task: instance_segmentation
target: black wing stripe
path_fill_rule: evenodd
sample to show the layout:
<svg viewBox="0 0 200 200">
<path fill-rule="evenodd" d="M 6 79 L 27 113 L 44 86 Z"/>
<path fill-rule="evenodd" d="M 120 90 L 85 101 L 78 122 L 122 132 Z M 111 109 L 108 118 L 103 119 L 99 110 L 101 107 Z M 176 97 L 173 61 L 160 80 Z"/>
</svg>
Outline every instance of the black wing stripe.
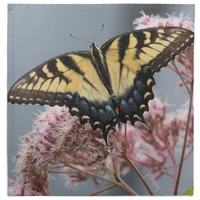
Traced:
<svg viewBox="0 0 200 200">
<path fill-rule="evenodd" d="M 142 32 L 137 32 L 133 33 L 133 36 L 137 38 L 137 43 L 135 48 L 139 49 L 144 46 L 144 42 L 146 38 L 145 34 Z"/>
<path fill-rule="evenodd" d="M 124 58 L 125 54 L 126 51 L 129 45 L 129 36 L 128 34 L 123 36 L 119 39 L 118 43 L 119 59 L 120 65 L 119 80 L 119 85 L 120 85 L 122 74 L 123 66 L 122 62 Z"/>
<path fill-rule="evenodd" d="M 150 38 L 151 43 L 154 43 L 158 36 L 158 34 L 157 30 L 147 30 L 148 33 L 149 31 L 151 35 Z"/>
<path fill-rule="evenodd" d="M 87 52 L 89 51 L 80 51 L 78 52 L 72 52 L 73 54 L 78 55 L 82 57 L 87 59 L 91 59 L 91 57 L 89 53 Z"/>
<path fill-rule="evenodd" d="M 81 70 L 73 59 L 74 58 L 72 58 L 69 56 L 65 56 L 58 59 L 61 61 L 66 67 L 67 65 L 67 68 L 73 70 L 80 75 L 84 76 L 84 72 Z"/>
<path fill-rule="evenodd" d="M 44 79 L 48 79 L 47 74 L 43 72 L 43 68 L 41 68 L 40 70 L 37 70 L 37 74 L 42 78 Z M 42 66 L 44 67 L 46 65 Z"/>
<path fill-rule="evenodd" d="M 68 84 L 73 81 L 71 79 L 67 77 L 62 74 L 60 74 L 59 77 L 63 79 L 66 83 L 67 84 Z"/>
<path fill-rule="evenodd" d="M 67 68 L 74 71 L 80 75 L 84 76 L 84 72 L 79 68 L 77 64 L 72 57 L 68 56 L 64 56 L 66 57 L 61 57 L 60 60 Z M 86 82 L 93 88 L 99 92 L 99 90 L 85 77 L 82 79 Z M 65 80 L 67 84 L 70 82 L 71 82 L 70 77 L 68 78 L 64 76 L 61 73 L 60 77 L 61 77 Z M 87 58 L 88 58 L 87 54 L 86 57 Z"/>
<path fill-rule="evenodd" d="M 100 79 L 111 96 L 113 93 L 112 87 L 111 85 L 111 81 L 110 74 L 106 65 L 106 68 L 101 62 L 101 60 L 98 60 L 96 61 L 100 63 L 96 64 L 95 62 L 92 62 L 94 66 L 94 68 Z"/>
<path fill-rule="evenodd" d="M 47 64 L 47 70 L 48 68 L 49 72 L 54 74 L 55 75 L 59 74 L 60 73 L 56 65 L 57 65 L 57 60 L 55 59 L 51 61 Z"/>
</svg>

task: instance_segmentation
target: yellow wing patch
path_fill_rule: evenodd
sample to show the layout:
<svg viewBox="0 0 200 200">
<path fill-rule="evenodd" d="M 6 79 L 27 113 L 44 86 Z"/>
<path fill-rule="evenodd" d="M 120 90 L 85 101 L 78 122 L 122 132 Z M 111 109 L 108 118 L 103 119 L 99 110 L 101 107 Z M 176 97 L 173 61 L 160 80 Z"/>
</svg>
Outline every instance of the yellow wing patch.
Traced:
<svg viewBox="0 0 200 200">
<path fill-rule="evenodd" d="M 136 63 L 141 61 L 137 60 L 131 59 L 129 58 L 133 56 L 133 54 L 129 52 L 129 50 L 126 50 L 126 54 L 124 59 L 122 63 L 119 62 L 119 55 L 118 50 L 113 47 L 115 47 L 119 44 L 116 43 L 119 41 L 114 41 L 114 45 L 111 45 L 110 48 L 111 49 L 106 52 L 106 60 L 107 64 L 111 79 L 112 87 L 113 90 L 115 95 L 119 95 L 123 94 L 125 90 L 129 88 L 133 83 L 133 81 L 136 75 L 137 67 L 140 66 L 140 63 Z M 135 45 L 136 43 L 136 41 L 132 40 L 132 44 Z M 135 68 L 130 67 L 133 63 L 135 66 Z M 121 74 L 121 78 L 120 75 L 120 68 L 122 67 Z M 134 50 L 132 49 L 130 50 L 132 51 Z M 122 65 L 122 66 L 119 65 L 123 64 Z"/>
<path fill-rule="evenodd" d="M 57 85 L 56 83 L 54 87 L 56 92 L 61 93 L 63 93 L 67 91 L 67 83 L 63 80 L 61 80 L 60 83 L 58 81 Z"/>
<path fill-rule="evenodd" d="M 55 95 L 59 94 L 64 96 L 67 92 L 72 93 L 70 94 L 78 93 L 80 97 L 84 97 L 89 100 L 94 101 L 105 101 L 109 99 L 109 95 L 107 90 L 104 86 L 99 77 L 89 57 L 87 58 L 77 54 L 70 53 L 46 62 L 45 64 L 34 69 L 26 75 L 25 75 L 14 84 L 10 91 L 9 99 L 15 101 L 20 101 L 28 103 L 49 103 L 53 104 L 54 99 L 58 101 Z"/>
<path fill-rule="evenodd" d="M 95 69 L 90 59 L 85 59 L 79 63 L 81 69 L 84 69 L 87 65 L 89 70 L 85 70 L 84 78 L 88 80 L 89 80 L 90 84 L 85 81 L 83 81 L 83 83 L 81 86 L 79 94 L 80 96 L 85 97 L 89 100 L 94 101 L 96 100 L 101 101 L 105 101 L 109 99 L 109 94 L 107 90 L 97 74 Z"/>
<path fill-rule="evenodd" d="M 45 73 L 48 78 L 50 78 L 54 77 L 54 74 L 50 72 L 49 71 L 47 67 L 47 63 L 46 65 L 44 65 L 42 69 L 44 73 Z"/>
<path fill-rule="evenodd" d="M 154 58 L 161 52 L 154 50 L 156 49 L 154 49 L 147 47 L 143 47 L 142 50 L 144 53 L 152 57 L 153 58 Z"/>
<path fill-rule="evenodd" d="M 53 79 L 49 79 L 45 81 L 42 85 L 40 89 L 40 91 L 46 92 L 50 86 L 50 84 L 52 80 Z"/>
<path fill-rule="evenodd" d="M 138 42 L 137 38 L 132 34 L 130 34 L 129 37 L 129 43 L 128 48 L 132 48 L 131 49 L 136 47 L 136 46 Z"/>
<path fill-rule="evenodd" d="M 149 32 L 144 31 L 143 33 L 144 33 L 146 38 L 144 42 L 144 44 L 149 44 L 151 41 L 150 37 L 151 39 L 151 33 Z"/>
<path fill-rule="evenodd" d="M 105 54 L 106 60 L 108 67 L 110 73 L 113 90 L 116 95 L 122 94 L 131 86 L 136 75 L 137 71 L 141 70 L 141 67 L 145 65 L 154 65 L 154 68 L 158 67 L 162 67 L 166 62 L 164 61 L 172 59 L 172 57 L 168 58 L 172 53 L 177 51 L 181 47 L 185 45 L 181 43 L 190 41 L 184 35 L 186 30 L 177 28 L 156 28 L 154 29 L 139 30 L 124 34 L 123 34 L 114 38 L 102 45 L 102 50 Z M 167 54 L 165 51 L 167 48 Z"/>
<path fill-rule="evenodd" d="M 48 92 L 50 92 L 57 93 L 55 92 L 59 91 L 61 90 L 58 90 L 59 82 L 60 82 L 60 78 L 58 77 L 56 77 L 51 83 L 50 88 L 49 86 Z M 61 91 L 66 91 L 64 89 L 62 90 Z M 61 83 L 63 81 L 62 79 Z"/>
</svg>

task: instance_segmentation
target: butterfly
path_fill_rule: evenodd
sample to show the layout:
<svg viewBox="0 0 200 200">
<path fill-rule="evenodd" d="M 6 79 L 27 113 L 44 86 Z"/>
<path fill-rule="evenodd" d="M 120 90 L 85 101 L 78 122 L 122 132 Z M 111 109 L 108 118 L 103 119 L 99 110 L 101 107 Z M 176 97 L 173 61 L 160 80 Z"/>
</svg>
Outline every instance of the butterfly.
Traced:
<svg viewBox="0 0 200 200">
<path fill-rule="evenodd" d="M 94 130 L 98 129 L 102 131 L 104 138 L 107 144 L 107 136 L 110 131 L 115 129 L 117 124 L 130 122 L 133 126 L 137 120 L 146 125 L 143 113 L 149 111 L 148 102 L 154 98 L 152 88 L 155 84 L 154 74 L 158 72 L 184 50 L 194 42 L 194 33 L 186 29 L 175 27 L 160 27 L 156 28 L 152 28 L 127 32 L 110 39 L 99 48 L 95 43 L 91 43 L 89 51 L 79 51 L 66 53 L 53 58 L 41 64 L 20 78 L 11 88 L 8 93 L 8 101 L 12 103 L 23 104 L 34 104 L 54 106 L 56 105 L 68 107 L 71 114 L 78 117 L 81 123 L 90 123 Z"/>
</svg>

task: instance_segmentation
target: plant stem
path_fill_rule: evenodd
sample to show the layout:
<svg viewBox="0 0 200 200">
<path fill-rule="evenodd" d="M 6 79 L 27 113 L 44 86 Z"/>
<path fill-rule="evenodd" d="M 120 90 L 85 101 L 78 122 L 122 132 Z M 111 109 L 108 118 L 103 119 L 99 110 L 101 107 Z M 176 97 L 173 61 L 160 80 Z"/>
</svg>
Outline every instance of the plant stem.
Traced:
<svg viewBox="0 0 200 200">
<path fill-rule="evenodd" d="M 125 143 L 124 152 L 126 155 L 127 147 L 127 125 L 125 123 Z"/>
<path fill-rule="evenodd" d="M 121 187 L 131 195 L 139 195 L 131 188 L 122 180 L 120 176 L 117 175 L 116 177 L 119 183 L 120 188 Z"/>
<path fill-rule="evenodd" d="M 173 66 L 180 77 L 183 82 L 183 83 L 189 94 L 191 97 L 191 93 L 188 87 L 188 86 L 180 73 L 174 61 L 172 61 Z"/>
<path fill-rule="evenodd" d="M 121 179 L 120 174 L 120 167 L 117 167 L 116 164 L 114 157 L 112 160 L 113 162 L 113 167 L 115 171 L 115 175 L 114 173 L 116 179 L 118 182 L 120 187 L 124 189 L 128 194 L 133 195 L 139 195 L 131 188 Z"/>
<path fill-rule="evenodd" d="M 66 171 L 62 172 L 64 171 L 57 171 L 49 170 L 49 173 L 55 173 L 56 175 L 56 173 L 60 174 L 64 173 L 65 174 L 73 174 L 75 172 L 70 172 Z"/>
<path fill-rule="evenodd" d="M 63 165 L 61 166 L 52 166 L 48 168 L 50 169 L 54 169 L 66 167 L 67 166 Z"/>
<path fill-rule="evenodd" d="M 181 158 L 179 166 L 178 173 L 176 178 L 176 182 L 174 191 L 174 195 L 177 195 L 180 179 L 182 168 L 183 163 L 184 159 L 185 152 L 187 140 L 189 126 L 191 113 L 192 109 L 193 97 L 192 93 L 193 95 L 193 81 L 192 79 L 191 90 L 190 97 L 190 101 L 188 115 L 186 128 L 184 140 L 183 147 L 182 151 Z"/>
<path fill-rule="evenodd" d="M 127 155 L 124 156 L 125 158 L 134 170 L 140 179 L 143 183 L 146 188 L 150 194 L 150 195 L 154 195 L 150 187 L 142 175 L 139 171 L 133 164 L 129 158 L 128 159 Z"/>
<path fill-rule="evenodd" d="M 184 162 L 193 152 L 193 145 L 187 154 L 185 154 L 184 158 Z M 176 166 L 177 168 L 178 164 L 175 165 L 170 166 L 166 166 L 163 168 L 168 169 L 170 169 L 175 167 Z"/>
<path fill-rule="evenodd" d="M 90 196 L 94 196 L 101 193 L 105 192 L 118 186 L 116 185 L 111 185 L 113 186 L 109 186 L 105 188 L 91 194 L 90 195 Z"/>
<path fill-rule="evenodd" d="M 117 178 L 119 182 L 116 182 L 111 180 L 97 175 L 86 171 L 81 170 L 69 164 L 66 164 L 65 162 L 65 166 L 69 167 L 79 172 L 84 173 L 94 178 L 94 177 L 108 182 L 112 183 L 116 186 L 118 186 L 122 188 L 126 191 L 131 195 L 137 195 L 137 193 L 133 190 L 118 176 L 117 177 Z M 55 172 L 55 171 L 52 173 L 66 173 L 64 172 Z"/>
<path fill-rule="evenodd" d="M 130 165 L 134 170 L 143 183 L 146 188 L 150 194 L 150 195 L 154 195 L 150 187 L 142 175 L 139 171 L 134 165 L 128 157 L 126 151 L 127 146 L 126 145 L 127 145 L 125 141 L 125 145 L 124 157 Z M 126 135 L 127 137 L 126 131 L 127 133 L 126 123 L 125 126 L 125 140 L 126 142 L 127 140 Z"/>
<path fill-rule="evenodd" d="M 177 173 L 177 169 L 178 165 L 176 164 L 176 160 L 174 155 L 171 151 L 167 144 L 165 145 L 169 148 L 167 148 L 169 154 L 171 158 L 172 159 L 174 172 L 172 178 L 173 176 L 173 190 L 174 190 L 176 182 Z"/>
<path fill-rule="evenodd" d="M 162 173 L 171 177 L 173 177 L 173 175 L 171 173 L 170 174 L 166 168 L 161 168 Z"/>
<path fill-rule="evenodd" d="M 70 165 L 71 164 L 67 164 L 65 165 L 79 172 L 84 173 L 92 177 L 95 177 L 100 179 L 111 183 L 116 184 L 115 182 L 109 179 L 107 179 L 105 178 L 92 173 L 81 170 L 75 167 Z"/>
</svg>

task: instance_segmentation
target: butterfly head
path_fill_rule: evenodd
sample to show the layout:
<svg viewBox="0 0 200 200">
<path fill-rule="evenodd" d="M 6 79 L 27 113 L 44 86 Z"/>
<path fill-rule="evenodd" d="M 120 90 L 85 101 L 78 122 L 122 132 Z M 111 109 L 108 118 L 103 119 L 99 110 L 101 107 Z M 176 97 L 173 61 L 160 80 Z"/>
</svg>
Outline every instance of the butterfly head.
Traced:
<svg viewBox="0 0 200 200">
<path fill-rule="evenodd" d="M 94 43 L 93 42 L 90 46 L 90 51 L 92 56 L 95 57 L 97 57 L 100 53 L 101 55 L 101 51 L 98 46 Z"/>
</svg>

